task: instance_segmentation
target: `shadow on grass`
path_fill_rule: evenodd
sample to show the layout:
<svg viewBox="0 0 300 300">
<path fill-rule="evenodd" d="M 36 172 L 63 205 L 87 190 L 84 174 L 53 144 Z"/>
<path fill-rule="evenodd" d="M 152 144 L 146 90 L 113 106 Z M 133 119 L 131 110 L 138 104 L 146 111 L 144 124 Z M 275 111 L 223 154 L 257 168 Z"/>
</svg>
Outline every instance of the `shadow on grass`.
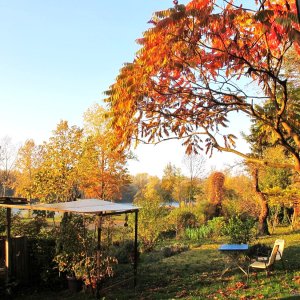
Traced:
<svg viewBox="0 0 300 300">
<path fill-rule="evenodd" d="M 156 262 L 146 262 L 147 260 L 140 264 L 138 274 L 138 284 L 136 289 L 135 298 L 138 299 L 142 298 L 147 299 L 167 299 L 177 297 L 183 297 L 187 290 L 189 295 L 198 294 L 199 289 L 208 290 L 212 288 L 212 286 L 218 289 L 223 286 L 224 282 L 228 282 L 226 278 L 220 279 L 220 275 L 224 265 L 223 258 L 217 250 L 217 246 L 212 249 L 203 248 L 193 249 L 168 258 L 161 258 L 158 263 Z M 120 296 L 114 295 L 118 298 Z"/>
<path fill-rule="evenodd" d="M 168 257 L 164 257 L 161 251 L 156 251 L 142 255 L 138 268 L 137 288 L 133 288 L 133 280 L 129 282 L 107 289 L 101 296 L 107 300 L 114 299 L 172 299 L 176 298 L 187 299 L 299 299 L 300 278 L 300 233 L 284 233 L 283 228 L 281 231 L 267 238 L 262 238 L 258 241 L 272 246 L 276 238 L 282 238 L 286 240 L 286 246 L 283 257 L 285 265 L 285 269 L 283 269 L 281 263 L 277 262 L 274 270 L 269 277 L 266 277 L 264 272 L 260 273 L 255 277 L 251 276 L 249 284 L 246 284 L 246 276 L 238 270 L 236 270 L 226 273 L 221 280 L 220 275 L 224 269 L 225 261 L 224 256 L 217 250 L 221 242 L 211 242 L 185 252 Z M 119 264 L 115 270 L 116 277 L 110 282 L 112 283 L 128 276 L 132 275 L 132 266 Z M 69 295 L 61 293 L 60 298 L 51 298 L 41 293 L 38 298 L 22 298 L 22 300 L 33 299 L 66 299 Z M 73 300 L 84 299 L 80 295 L 68 298 Z"/>
</svg>

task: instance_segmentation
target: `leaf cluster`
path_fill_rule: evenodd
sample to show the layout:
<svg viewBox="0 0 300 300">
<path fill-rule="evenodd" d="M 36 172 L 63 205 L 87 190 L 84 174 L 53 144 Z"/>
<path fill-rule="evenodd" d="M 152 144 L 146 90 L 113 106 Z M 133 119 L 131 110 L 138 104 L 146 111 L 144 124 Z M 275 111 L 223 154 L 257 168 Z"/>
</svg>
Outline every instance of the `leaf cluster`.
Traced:
<svg viewBox="0 0 300 300">
<path fill-rule="evenodd" d="M 149 28 L 138 41 L 141 46 L 133 62 L 124 65 L 115 82 L 107 93 L 107 100 L 113 119 L 112 124 L 125 146 L 131 145 L 133 139 L 149 143 L 156 143 L 173 138 L 182 139 L 187 153 L 205 151 L 210 155 L 214 149 L 231 152 L 253 161 L 263 163 L 263 159 L 251 156 L 237 149 L 236 134 L 227 130 L 231 114 L 235 113 L 261 123 L 260 133 L 273 137 L 273 143 L 279 143 L 289 151 L 299 163 L 300 142 L 298 128 L 295 118 L 291 117 L 297 104 L 293 102 L 289 89 L 288 78 L 281 74 L 284 57 L 293 45 L 299 50 L 299 25 L 296 18 L 296 5 L 290 1 L 271 2 L 267 0 L 262 6 L 253 0 L 250 10 L 239 5 L 234 1 L 223 1 L 223 6 L 215 1 L 194 0 L 184 5 L 176 5 L 172 8 L 155 14 L 151 22 L 154 26 Z M 247 88 L 248 83 L 258 91 L 253 93 L 253 88 Z M 296 166 L 282 163 L 291 168 Z"/>
</svg>

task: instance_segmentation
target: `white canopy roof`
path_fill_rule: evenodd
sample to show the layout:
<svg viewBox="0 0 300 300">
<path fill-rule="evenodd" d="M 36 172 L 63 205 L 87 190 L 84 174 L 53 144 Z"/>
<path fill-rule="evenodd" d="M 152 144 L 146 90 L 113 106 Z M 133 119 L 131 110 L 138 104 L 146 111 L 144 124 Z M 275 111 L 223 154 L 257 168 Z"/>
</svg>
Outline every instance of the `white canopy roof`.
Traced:
<svg viewBox="0 0 300 300">
<path fill-rule="evenodd" d="M 31 204 L 21 204 L 17 203 L 13 204 L 0 204 L 0 207 L 19 208 L 19 209 L 36 210 L 53 211 L 60 212 L 70 212 L 88 214 L 98 214 L 113 213 L 118 212 L 123 213 L 127 211 L 136 211 L 140 208 L 130 204 L 123 204 L 117 203 L 96 199 L 81 199 L 76 201 L 48 204 L 42 203 L 30 205 Z"/>
</svg>

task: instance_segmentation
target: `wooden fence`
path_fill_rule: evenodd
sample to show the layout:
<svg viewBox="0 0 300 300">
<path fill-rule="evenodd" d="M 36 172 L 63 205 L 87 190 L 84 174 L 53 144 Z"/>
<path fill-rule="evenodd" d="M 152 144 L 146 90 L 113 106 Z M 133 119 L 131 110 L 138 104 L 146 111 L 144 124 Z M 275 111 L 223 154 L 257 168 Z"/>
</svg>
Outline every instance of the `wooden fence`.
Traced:
<svg viewBox="0 0 300 300">
<path fill-rule="evenodd" d="M 29 280 L 29 267 L 28 263 L 29 261 L 27 245 L 27 237 L 15 237 L 10 239 L 10 243 L 8 243 L 8 239 L 4 239 L 5 248 L 4 255 L 6 275 L 6 278 L 10 280 L 16 280 L 21 283 L 27 284 Z M 2 247 L 0 249 L 3 249 L 3 239 L 1 243 L 0 243 Z M 3 260 L 3 253 L 0 252 L 2 256 L 0 259 Z M 10 244 L 10 252 L 9 249 L 9 244 Z"/>
</svg>

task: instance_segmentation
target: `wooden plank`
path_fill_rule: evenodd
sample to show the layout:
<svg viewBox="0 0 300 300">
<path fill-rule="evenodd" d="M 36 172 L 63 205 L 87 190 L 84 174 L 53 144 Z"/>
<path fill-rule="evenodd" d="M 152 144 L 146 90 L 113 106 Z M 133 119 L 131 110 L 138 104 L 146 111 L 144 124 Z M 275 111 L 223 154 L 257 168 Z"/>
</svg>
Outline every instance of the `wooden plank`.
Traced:
<svg viewBox="0 0 300 300">
<path fill-rule="evenodd" d="M 27 248 L 27 237 L 17 237 L 15 238 L 11 238 L 6 240 L 5 245 L 5 259 L 6 279 L 9 283 L 10 278 L 15 278 L 23 283 L 27 283 L 29 279 L 28 253 Z"/>
<path fill-rule="evenodd" d="M 28 257 L 27 244 L 27 239 L 25 236 L 21 237 L 12 238 L 12 247 L 11 251 L 12 255 L 12 276 L 13 276 L 23 283 L 27 283 L 29 279 Z"/>
<path fill-rule="evenodd" d="M 6 238 L 5 245 L 5 261 L 6 277 L 6 282 L 8 283 L 10 279 L 11 271 L 11 257 L 10 253 L 11 253 L 10 249 L 11 245 L 10 247 L 10 241 L 7 239 Z"/>
<path fill-rule="evenodd" d="M 24 204 L 28 203 L 27 198 L 15 197 L 10 197 L 4 196 L 6 197 L 0 197 L 0 203 L 7 204 L 19 203 Z"/>
</svg>

